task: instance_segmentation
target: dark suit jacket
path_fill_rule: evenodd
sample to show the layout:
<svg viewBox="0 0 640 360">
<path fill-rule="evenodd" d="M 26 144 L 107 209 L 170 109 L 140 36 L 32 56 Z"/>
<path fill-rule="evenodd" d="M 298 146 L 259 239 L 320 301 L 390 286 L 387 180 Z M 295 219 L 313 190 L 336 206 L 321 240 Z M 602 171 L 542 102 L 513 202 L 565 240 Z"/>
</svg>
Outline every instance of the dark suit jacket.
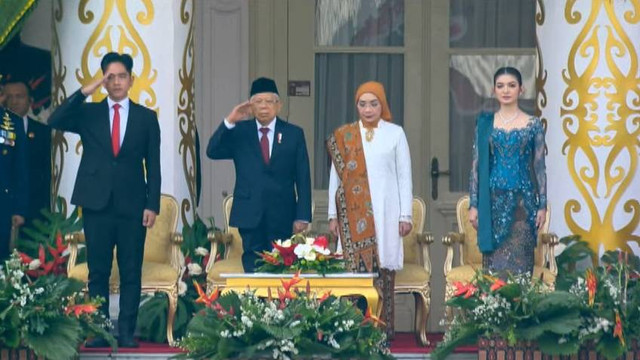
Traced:
<svg viewBox="0 0 640 360">
<path fill-rule="evenodd" d="M 266 213 L 269 221 L 276 222 L 279 229 L 291 228 L 294 220 L 311 221 L 311 188 L 309 160 L 303 130 L 299 127 L 277 118 L 269 166 L 264 163 L 259 143 L 256 120 L 239 121 L 233 129 L 228 129 L 223 122 L 211 137 L 207 150 L 208 157 L 215 159 L 232 159 L 235 165 L 236 179 L 233 204 L 230 216 L 230 226 L 242 228 L 255 228 Z"/>
<path fill-rule="evenodd" d="M 130 101 L 127 126 L 118 156 L 114 157 L 112 150 L 108 104 L 106 99 L 99 103 L 84 103 L 86 97 L 78 90 L 61 104 L 48 119 L 49 125 L 54 128 L 79 134 L 83 145 L 82 156 L 71 201 L 74 204 L 93 210 L 103 209 L 111 198 L 117 212 L 126 216 L 142 218 L 143 210 L 148 209 L 159 214 L 161 177 L 160 166 L 160 130 L 156 112 Z"/>
<path fill-rule="evenodd" d="M 40 210 L 44 208 L 50 209 L 51 175 L 51 128 L 31 118 L 28 118 L 27 138 L 29 157 L 28 165 L 29 169 L 29 208 L 28 217 L 31 219 L 40 216 Z"/>
<path fill-rule="evenodd" d="M 5 115 L 9 117 L 13 130 L 10 131 L 16 135 L 15 146 L 10 146 L 6 143 L 0 145 L 0 212 L 3 216 L 20 215 L 26 218 L 28 210 L 28 176 L 27 159 L 28 155 L 23 120 L 11 111 L 7 110 L 0 106 L 0 125 L 3 125 Z M 4 226 L 5 219 L 0 219 L 2 223 L 0 226 Z"/>
</svg>

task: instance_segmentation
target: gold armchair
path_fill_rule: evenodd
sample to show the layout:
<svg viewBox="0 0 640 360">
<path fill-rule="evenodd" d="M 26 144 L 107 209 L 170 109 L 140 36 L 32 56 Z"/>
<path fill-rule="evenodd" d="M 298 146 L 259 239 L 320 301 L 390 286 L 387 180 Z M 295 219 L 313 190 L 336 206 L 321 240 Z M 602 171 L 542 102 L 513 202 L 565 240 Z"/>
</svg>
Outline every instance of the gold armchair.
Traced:
<svg viewBox="0 0 640 360">
<path fill-rule="evenodd" d="M 451 298 L 455 290 L 454 282 L 470 282 L 477 270 L 482 268 L 482 255 L 477 244 L 477 231 L 470 223 L 468 217 L 468 211 L 470 200 L 469 196 L 464 196 L 458 201 L 456 210 L 459 232 L 446 234 L 442 240 L 447 250 L 444 266 L 444 272 L 446 281 L 445 302 Z M 545 225 L 538 235 L 538 242 L 535 252 L 535 264 L 533 274 L 533 278 L 541 278 L 547 284 L 553 288 L 557 274 L 557 267 L 554 254 L 554 248 L 558 241 L 558 237 L 554 234 L 548 232 L 551 212 L 548 206 Z M 458 246 L 459 259 L 458 266 L 453 266 L 454 252 L 454 245 Z M 450 317 L 451 313 L 446 315 Z"/>
<path fill-rule="evenodd" d="M 162 292 L 167 294 L 169 303 L 167 325 L 167 339 L 170 345 L 174 345 L 173 332 L 173 324 L 177 306 L 178 294 L 178 285 L 182 268 L 182 255 L 180 249 L 183 235 L 176 233 L 179 214 L 179 207 L 176 199 L 169 195 L 161 195 L 160 212 L 153 227 L 146 232 L 145 247 L 142 271 L 142 293 L 149 293 Z M 83 233 L 73 233 L 66 236 L 70 251 L 69 260 L 67 266 L 67 272 L 69 277 L 88 282 L 88 268 L 86 263 L 77 264 L 78 244 L 85 241 Z M 110 280 L 110 293 L 119 293 L 119 273 L 115 255 Z"/>
<path fill-rule="evenodd" d="M 229 218 L 233 201 L 233 195 L 228 195 L 223 201 L 224 228 L 223 233 L 209 234 L 209 238 L 211 242 L 210 258 L 206 266 L 207 278 L 207 293 L 211 293 L 215 287 L 221 288 L 225 286 L 226 282 L 220 275 L 224 273 L 243 273 L 244 271 L 241 260 L 243 250 L 242 243 L 242 239 L 237 228 L 229 226 Z M 218 260 L 218 248 L 222 245 L 224 252 Z"/>
<path fill-rule="evenodd" d="M 413 227 L 411 233 L 403 238 L 404 258 L 403 269 L 396 272 L 395 287 L 395 294 L 410 293 L 414 295 L 415 303 L 415 322 L 414 327 L 417 339 L 421 345 L 427 346 L 428 342 L 426 334 L 427 321 L 430 310 L 430 303 L 431 289 L 430 285 L 431 273 L 431 263 L 429 249 L 429 245 L 433 242 L 433 238 L 432 234 L 424 231 L 426 216 L 426 204 L 420 197 L 414 197 L 412 205 L 412 209 Z"/>
</svg>

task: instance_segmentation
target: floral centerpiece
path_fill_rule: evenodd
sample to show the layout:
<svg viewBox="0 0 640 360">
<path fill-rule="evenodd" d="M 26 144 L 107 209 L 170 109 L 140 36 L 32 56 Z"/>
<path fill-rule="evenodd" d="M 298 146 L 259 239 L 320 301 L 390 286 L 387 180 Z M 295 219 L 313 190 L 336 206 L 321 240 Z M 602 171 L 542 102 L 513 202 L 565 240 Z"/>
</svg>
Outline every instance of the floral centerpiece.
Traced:
<svg viewBox="0 0 640 360">
<path fill-rule="evenodd" d="M 82 291 L 84 287 L 83 282 L 50 273 L 38 273 L 39 277 L 32 279 L 28 274 L 28 266 L 15 251 L 5 263 L 0 272 L 0 347 L 9 349 L 28 348 L 37 355 L 51 359 L 68 359 L 77 356 L 78 345 L 88 336 L 100 336 L 115 344 L 115 340 L 109 333 L 110 322 L 97 310 L 101 302 L 97 299 L 87 301 Z M 37 268 L 34 264 L 31 271 L 42 271 L 40 264 Z"/>
<path fill-rule="evenodd" d="M 527 275 L 509 276 L 505 281 L 487 272 L 478 272 L 470 284 L 454 283 L 457 288 L 453 298 L 446 303 L 456 312 L 443 339 L 432 355 L 437 359 L 441 359 L 460 345 L 477 343 L 480 337 L 505 339 L 511 346 L 521 341 L 534 341 L 542 353 L 553 355 L 567 355 L 577 353 L 581 347 L 594 347 L 597 352 L 608 359 L 617 358 L 629 350 L 632 338 L 636 342 L 640 337 L 640 288 L 638 281 L 640 262 L 637 257 L 619 252 L 607 252 L 601 259 L 602 265 L 580 273 L 568 289 L 551 290 L 538 279 L 532 279 Z"/>
<path fill-rule="evenodd" d="M 323 275 L 330 273 L 337 273 L 345 271 L 344 263 L 341 254 L 331 253 L 327 236 L 322 235 L 315 237 L 307 237 L 302 234 L 295 234 L 289 239 L 283 241 L 278 239 L 272 243 L 274 250 L 261 252 L 259 261 L 256 272 L 279 273 L 293 273 L 298 271 L 307 272 L 316 272 Z"/>
<path fill-rule="evenodd" d="M 377 325 L 379 320 L 368 311 L 363 315 L 349 300 L 336 298 L 328 293 L 318 296 L 310 291 L 308 285 L 306 291 L 299 291 L 295 285 L 302 281 L 297 274 L 288 281 L 282 280 L 282 289 L 277 290 L 276 296 L 261 300 L 250 290 L 240 294 L 231 291 L 221 296 L 217 289 L 209 296 L 196 284 L 200 296 L 197 301 L 206 305 L 205 309 L 195 315 L 189 324 L 187 334 L 180 342 L 180 346 L 188 352 L 182 357 L 192 359 L 306 359 L 317 358 L 326 359 L 345 358 L 392 359 L 386 346 L 386 335 Z"/>
</svg>

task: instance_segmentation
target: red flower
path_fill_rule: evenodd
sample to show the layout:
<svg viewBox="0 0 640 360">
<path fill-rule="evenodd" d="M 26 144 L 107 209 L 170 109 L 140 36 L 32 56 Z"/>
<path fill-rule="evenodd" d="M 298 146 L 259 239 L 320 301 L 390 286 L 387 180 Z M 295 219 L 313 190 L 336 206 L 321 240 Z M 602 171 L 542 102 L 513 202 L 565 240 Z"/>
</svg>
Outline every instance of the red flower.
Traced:
<svg viewBox="0 0 640 360">
<path fill-rule="evenodd" d="M 328 238 L 326 236 L 322 235 L 317 237 L 316 237 L 313 243 L 313 245 L 322 247 L 323 248 L 328 248 L 329 244 Z"/>
<path fill-rule="evenodd" d="M 506 285 L 506 282 L 499 278 L 496 278 L 490 288 L 490 291 L 495 291 Z"/>
<path fill-rule="evenodd" d="M 615 317 L 615 324 L 613 336 L 619 338 L 620 342 L 624 347 L 626 344 L 623 333 L 623 328 L 621 319 L 619 314 L 616 310 Z"/>
<path fill-rule="evenodd" d="M 597 287 L 597 280 L 595 275 L 591 269 L 589 268 L 586 272 L 585 279 L 586 277 L 586 283 L 588 295 L 588 302 L 589 306 L 593 306 L 595 298 L 595 295 Z"/>
<path fill-rule="evenodd" d="M 454 294 L 455 297 L 463 295 L 465 299 L 469 298 L 474 295 L 477 290 L 477 287 L 470 283 L 466 284 L 462 284 L 461 282 L 454 282 L 454 286 L 456 287 L 456 291 Z"/>
<path fill-rule="evenodd" d="M 297 244 L 292 244 L 291 246 L 287 247 L 279 246 L 277 243 L 273 242 L 273 247 L 281 254 L 285 266 L 290 266 L 294 263 L 297 258 L 297 257 L 294 252 L 295 248 L 296 248 Z"/>
</svg>

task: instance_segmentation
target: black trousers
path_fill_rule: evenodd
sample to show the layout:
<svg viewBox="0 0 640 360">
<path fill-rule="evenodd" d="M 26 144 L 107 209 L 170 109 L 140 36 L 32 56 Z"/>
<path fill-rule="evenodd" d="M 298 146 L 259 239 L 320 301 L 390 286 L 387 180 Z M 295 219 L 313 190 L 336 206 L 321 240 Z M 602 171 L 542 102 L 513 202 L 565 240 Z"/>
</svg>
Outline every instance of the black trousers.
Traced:
<svg viewBox="0 0 640 360">
<path fill-rule="evenodd" d="M 245 273 L 250 273 L 255 272 L 256 264 L 256 260 L 260 258 L 258 254 L 265 250 L 271 250 L 273 240 L 285 240 L 291 238 L 293 226 L 293 221 L 290 222 L 288 227 L 282 225 L 282 221 L 275 221 L 275 219 L 270 219 L 266 212 L 265 212 L 258 226 L 254 228 L 239 228 L 239 232 L 242 238 L 243 249 L 242 262 Z"/>
<path fill-rule="evenodd" d="M 118 330 L 120 337 L 131 338 L 134 334 L 141 294 L 141 276 L 146 229 L 142 224 L 142 210 L 139 217 L 134 218 L 125 216 L 115 211 L 112 199 L 105 208 L 97 211 L 87 209 L 83 209 L 83 216 L 89 274 L 89 293 L 91 297 L 100 296 L 107 300 L 100 309 L 105 315 L 109 316 L 109 281 L 113 260 L 114 246 L 117 250 L 117 261 L 120 278 L 120 298 L 119 305 Z"/>
</svg>

